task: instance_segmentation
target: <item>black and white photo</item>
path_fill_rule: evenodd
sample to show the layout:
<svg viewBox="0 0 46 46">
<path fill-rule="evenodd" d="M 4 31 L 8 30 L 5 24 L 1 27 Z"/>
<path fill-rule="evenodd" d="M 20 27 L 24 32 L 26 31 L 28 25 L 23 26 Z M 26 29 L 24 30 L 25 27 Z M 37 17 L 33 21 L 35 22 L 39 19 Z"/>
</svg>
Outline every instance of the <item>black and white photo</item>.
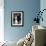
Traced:
<svg viewBox="0 0 46 46">
<path fill-rule="evenodd" d="M 12 11 L 11 14 L 11 25 L 14 26 L 23 26 L 23 25 L 24 21 L 23 23 L 24 19 L 24 12 L 22 11 Z"/>
</svg>

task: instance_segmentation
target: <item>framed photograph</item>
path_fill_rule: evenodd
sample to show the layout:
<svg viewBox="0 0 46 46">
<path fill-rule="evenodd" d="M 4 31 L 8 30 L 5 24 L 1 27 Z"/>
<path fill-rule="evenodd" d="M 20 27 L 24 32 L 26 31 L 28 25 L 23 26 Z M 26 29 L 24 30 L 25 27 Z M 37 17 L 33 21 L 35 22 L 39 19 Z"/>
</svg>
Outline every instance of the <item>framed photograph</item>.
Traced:
<svg viewBox="0 0 46 46">
<path fill-rule="evenodd" d="M 12 11 L 11 14 L 11 26 L 23 26 L 24 24 L 24 12 L 22 11 Z"/>
</svg>

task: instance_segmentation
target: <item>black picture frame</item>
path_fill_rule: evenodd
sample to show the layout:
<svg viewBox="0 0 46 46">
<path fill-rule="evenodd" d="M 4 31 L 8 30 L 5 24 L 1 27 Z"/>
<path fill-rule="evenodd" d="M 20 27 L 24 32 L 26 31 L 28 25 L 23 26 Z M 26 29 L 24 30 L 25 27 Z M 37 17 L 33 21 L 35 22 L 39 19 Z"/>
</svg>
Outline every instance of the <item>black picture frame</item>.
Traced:
<svg viewBox="0 0 46 46">
<path fill-rule="evenodd" d="M 11 11 L 11 26 L 14 27 L 19 27 L 24 26 L 24 11 Z"/>
</svg>

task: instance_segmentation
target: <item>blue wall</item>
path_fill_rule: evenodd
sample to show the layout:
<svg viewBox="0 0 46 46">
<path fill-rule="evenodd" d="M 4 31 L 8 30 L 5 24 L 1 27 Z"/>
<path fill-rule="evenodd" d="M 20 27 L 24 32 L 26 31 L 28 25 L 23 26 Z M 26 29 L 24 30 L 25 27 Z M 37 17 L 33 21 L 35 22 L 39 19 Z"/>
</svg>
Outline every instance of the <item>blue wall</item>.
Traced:
<svg viewBox="0 0 46 46">
<path fill-rule="evenodd" d="M 40 6 L 40 0 L 5 0 L 4 3 L 5 1 L 4 6 L 5 4 L 4 15 L 4 21 L 5 19 L 4 24 L 5 27 L 4 28 L 5 34 L 4 32 L 5 38 L 5 40 L 10 41 L 17 41 L 21 38 L 25 36 L 29 31 L 31 31 L 33 19 L 35 16 L 36 18 L 36 14 L 35 14 L 38 10 L 39 12 Z M 11 27 L 11 11 L 18 11 L 16 10 L 20 11 L 24 11 L 24 26 L 22 27 Z"/>
<path fill-rule="evenodd" d="M 46 27 L 46 10 L 43 12 L 42 18 L 43 16 L 43 23 L 41 20 L 40 25 L 41 25 Z M 40 10 L 43 11 L 41 10 L 46 9 L 46 4 L 46 0 L 41 0 L 40 3 Z"/>
</svg>

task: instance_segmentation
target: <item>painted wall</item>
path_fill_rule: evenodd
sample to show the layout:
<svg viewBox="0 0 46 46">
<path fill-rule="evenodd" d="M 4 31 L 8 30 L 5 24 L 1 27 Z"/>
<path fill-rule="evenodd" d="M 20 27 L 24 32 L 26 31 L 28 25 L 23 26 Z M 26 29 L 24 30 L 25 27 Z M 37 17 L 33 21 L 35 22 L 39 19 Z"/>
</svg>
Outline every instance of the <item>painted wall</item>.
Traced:
<svg viewBox="0 0 46 46">
<path fill-rule="evenodd" d="M 25 36 L 30 30 L 31 32 L 32 26 L 32 25 L 34 17 L 36 17 L 36 14 L 35 13 L 39 11 L 40 7 L 40 0 L 5 0 L 4 3 L 5 1 L 4 5 L 5 5 L 4 9 L 5 7 L 4 12 L 4 21 L 5 19 L 4 24 L 4 30 L 5 40 L 10 41 L 17 41 L 21 38 Z M 11 27 L 11 11 L 24 11 L 24 26 L 22 27 Z"/>
<path fill-rule="evenodd" d="M 40 7 L 41 11 L 44 9 L 46 9 L 46 0 L 41 0 L 40 3 Z M 46 19 L 45 21 L 46 17 L 46 10 L 44 11 L 42 16 L 44 20 L 43 19 L 43 23 L 41 20 L 40 25 L 46 26 Z"/>
</svg>

